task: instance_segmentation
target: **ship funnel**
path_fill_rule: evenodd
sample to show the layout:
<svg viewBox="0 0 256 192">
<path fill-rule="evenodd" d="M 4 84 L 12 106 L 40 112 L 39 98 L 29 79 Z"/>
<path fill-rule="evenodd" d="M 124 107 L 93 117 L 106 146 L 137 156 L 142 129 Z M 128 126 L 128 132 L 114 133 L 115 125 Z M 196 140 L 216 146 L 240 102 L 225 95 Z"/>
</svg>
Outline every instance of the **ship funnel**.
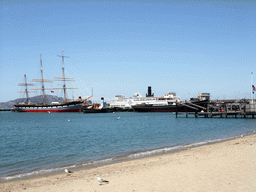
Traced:
<svg viewBox="0 0 256 192">
<path fill-rule="evenodd" d="M 151 88 L 151 86 L 148 86 L 148 94 L 146 94 L 146 97 L 153 97 L 154 95 L 154 93 L 152 93 Z"/>
</svg>

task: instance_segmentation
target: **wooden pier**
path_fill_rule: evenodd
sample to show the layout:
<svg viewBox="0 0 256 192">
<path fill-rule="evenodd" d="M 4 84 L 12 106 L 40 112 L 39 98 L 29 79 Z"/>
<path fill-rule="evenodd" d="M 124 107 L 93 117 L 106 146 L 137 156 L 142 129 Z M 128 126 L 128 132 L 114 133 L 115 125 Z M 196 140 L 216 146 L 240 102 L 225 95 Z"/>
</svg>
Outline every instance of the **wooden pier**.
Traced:
<svg viewBox="0 0 256 192">
<path fill-rule="evenodd" d="M 187 102 L 180 104 L 186 106 L 186 108 L 189 108 L 189 113 L 186 109 L 184 112 L 177 112 L 176 110 L 176 119 L 178 116 L 178 114 L 182 114 L 186 116 L 191 115 L 197 118 L 198 117 L 211 118 L 215 117 L 222 118 L 226 118 L 230 117 L 235 118 L 241 117 L 239 118 L 245 118 L 249 117 L 254 118 L 256 115 L 256 104 L 253 104 L 248 101 L 244 100 L 238 100 L 240 101 L 234 100 L 224 100 L 220 101 L 210 101 L 208 102 L 206 107 L 196 106 L 192 104 L 194 103 L 188 102 Z"/>
<path fill-rule="evenodd" d="M 12 109 L 6 108 L 0 108 L 0 111 L 12 111 Z"/>
</svg>

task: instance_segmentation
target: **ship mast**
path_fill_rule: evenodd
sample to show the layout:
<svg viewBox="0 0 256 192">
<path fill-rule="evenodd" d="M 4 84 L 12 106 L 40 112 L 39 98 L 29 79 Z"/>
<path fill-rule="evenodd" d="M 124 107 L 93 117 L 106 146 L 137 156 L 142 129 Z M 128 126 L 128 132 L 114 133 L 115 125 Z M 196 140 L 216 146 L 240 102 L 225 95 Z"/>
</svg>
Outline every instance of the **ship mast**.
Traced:
<svg viewBox="0 0 256 192">
<path fill-rule="evenodd" d="M 65 75 L 64 62 L 64 58 L 69 58 L 68 56 L 64 56 L 64 52 L 62 49 L 62 55 L 58 55 L 56 56 L 62 57 L 62 77 L 55 77 L 55 79 L 53 80 L 58 81 L 63 81 L 63 87 L 61 88 L 52 88 L 55 89 L 63 89 L 64 93 L 64 101 L 65 103 L 67 99 L 66 96 L 66 89 L 78 89 L 76 88 L 70 88 L 66 87 L 66 81 L 76 81 L 72 78 L 66 78 Z"/>
<path fill-rule="evenodd" d="M 44 105 L 46 104 L 45 99 L 45 94 L 44 90 L 46 90 L 46 88 L 44 86 L 44 82 L 48 82 L 50 83 L 54 82 L 52 80 L 44 79 L 43 76 L 43 70 L 42 61 L 42 57 L 40 53 L 40 67 L 41 75 L 41 79 L 34 79 L 31 81 L 36 82 L 41 82 L 42 86 L 42 88 L 38 88 L 32 90 L 39 90 L 41 89 L 42 91 L 43 101 L 43 105 Z"/>
<path fill-rule="evenodd" d="M 66 79 L 65 80 L 64 66 L 64 58 L 70 58 L 68 56 L 64 56 L 64 52 L 62 49 L 62 55 L 58 55 L 56 56 L 62 57 L 62 67 L 63 79 L 63 83 L 64 97 L 64 102 L 66 102 L 66 87 L 65 83 Z"/>
<path fill-rule="evenodd" d="M 26 93 L 26 102 L 25 102 L 27 105 L 28 101 L 28 93 L 31 92 L 36 92 L 34 91 L 28 91 L 28 86 L 34 86 L 34 84 L 28 83 L 27 84 L 26 74 L 24 74 L 24 82 L 26 83 L 21 83 L 17 84 L 20 86 L 25 86 L 25 91 L 17 91 L 21 93 Z"/>
<path fill-rule="evenodd" d="M 42 64 L 42 57 L 40 53 L 40 63 L 41 77 L 42 90 L 43 100 L 43 105 L 45 105 L 45 100 L 44 87 L 43 71 Z"/>
</svg>

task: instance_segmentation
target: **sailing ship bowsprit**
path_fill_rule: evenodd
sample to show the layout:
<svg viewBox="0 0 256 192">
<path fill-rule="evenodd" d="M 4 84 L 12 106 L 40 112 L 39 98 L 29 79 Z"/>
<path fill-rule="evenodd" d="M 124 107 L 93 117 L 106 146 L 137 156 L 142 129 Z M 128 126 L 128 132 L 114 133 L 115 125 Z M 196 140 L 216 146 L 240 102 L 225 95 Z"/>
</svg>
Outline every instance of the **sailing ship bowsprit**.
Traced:
<svg viewBox="0 0 256 192">
<path fill-rule="evenodd" d="M 61 57 L 62 57 L 62 71 L 63 77 L 55 77 L 55 81 L 62 81 L 63 83 L 63 87 L 57 88 L 46 88 L 44 87 L 44 83 L 51 83 L 52 81 L 53 80 L 44 79 L 43 76 L 42 58 L 40 54 L 41 77 L 41 79 L 34 79 L 31 81 L 36 82 L 40 82 L 42 86 L 41 88 L 35 88 L 30 90 L 41 90 L 42 92 L 43 102 L 39 104 L 37 103 L 33 103 L 29 102 L 28 97 L 28 93 L 32 91 L 28 91 L 28 86 L 33 86 L 33 84 L 27 83 L 26 74 L 24 75 L 25 83 L 18 84 L 21 86 L 26 86 L 25 91 L 21 91 L 26 93 L 26 100 L 24 103 L 20 103 L 13 105 L 15 106 L 15 110 L 19 112 L 38 112 L 42 113 L 43 112 L 47 113 L 58 112 L 81 112 L 81 107 L 83 102 L 80 96 L 77 100 L 67 100 L 66 95 L 66 90 L 69 89 L 78 89 L 76 88 L 70 88 L 66 87 L 66 81 L 74 81 L 74 79 L 72 78 L 66 78 L 65 76 L 64 63 L 64 58 L 69 58 L 66 56 L 64 56 L 64 52 L 62 50 L 62 55 L 57 55 Z M 57 89 L 63 89 L 64 93 L 64 98 L 63 102 L 59 103 L 60 102 L 53 102 L 50 104 L 46 104 L 45 97 L 45 90 L 54 90 Z"/>
</svg>

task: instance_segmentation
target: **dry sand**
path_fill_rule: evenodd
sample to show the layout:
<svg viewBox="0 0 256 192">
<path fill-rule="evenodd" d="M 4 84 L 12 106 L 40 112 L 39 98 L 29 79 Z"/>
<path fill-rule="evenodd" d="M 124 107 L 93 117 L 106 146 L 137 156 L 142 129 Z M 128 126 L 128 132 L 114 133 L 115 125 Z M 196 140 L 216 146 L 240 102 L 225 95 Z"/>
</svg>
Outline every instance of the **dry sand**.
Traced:
<svg viewBox="0 0 256 192">
<path fill-rule="evenodd" d="M 25 191 L 30 192 L 45 192 L 49 191 L 60 192 L 102 192 L 100 191 L 114 192 L 118 191 L 125 192 L 149 192 L 153 191 L 166 192 L 174 191 L 179 192 L 207 192 L 216 191 L 220 192 L 243 191 L 256 191 L 256 135 L 251 135 L 247 136 L 209 145 L 202 146 L 168 154 L 161 155 L 101 166 L 88 169 L 76 170 L 72 174 L 61 173 L 34 178 L 5 182 L 0 183 L 0 192 L 7 192 Z M 102 184 L 101 186 L 97 180 L 97 175 L 99 175 L 104 179 L 109 180 L 109 184 Z"/>
</svg>

